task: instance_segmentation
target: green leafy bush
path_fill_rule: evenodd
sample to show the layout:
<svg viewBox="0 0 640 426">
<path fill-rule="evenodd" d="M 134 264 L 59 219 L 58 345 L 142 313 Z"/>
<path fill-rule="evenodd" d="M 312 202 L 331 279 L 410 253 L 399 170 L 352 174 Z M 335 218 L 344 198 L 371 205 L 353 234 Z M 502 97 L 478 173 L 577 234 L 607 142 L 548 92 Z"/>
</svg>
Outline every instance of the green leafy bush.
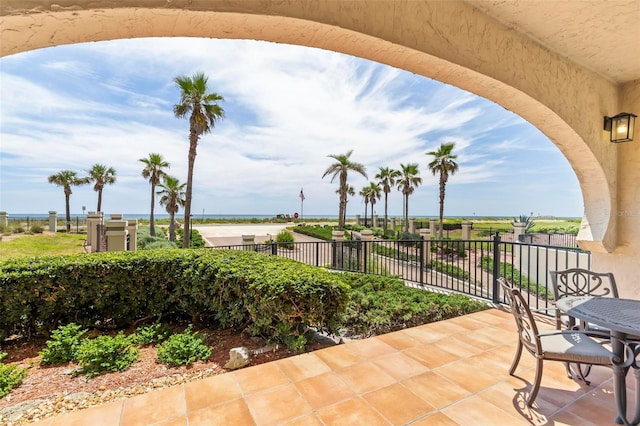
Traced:
<svg viewBox="0 0 640 426">
<path fill-rule="evenodd" d="M 281 244 L 278 246 L 287 249 L 294 249 L 294 244 L 295 239 L 292 233 L 291 233 L 286 230 L 282 230 L 276 237 L 276 241 Z"/>
<path fill-rule="evenodd" d="M 139 345 L 147 345 L 164 341 L 172 334 L 171 328 L 166 324 L 160 323 L 151 325 L 138 327 L 133 337 L 134 342 Z"/>
<path fill-rule="evenodd" d="M 27 374 L 27 368 L 21 368 L 16 365 L 6 365 L 1 362 L 7 355 L 6 353 L 0 353 L 0 399 L 6 395 L 15 387 L 19 385 Z"/>
<path fill-rule="evenodd" d="M 313 226 L 297 226 L 294 228 L 294 232 L 310 236 L 327 241 L 332 241 L 332 233 L 336 228 L 332 226 L 328 225 L 315 225 Z"/>
<path fill-rule="evenodd" d="M 172 335 L 158 347 L 157 352 L 158 360 L 163 363 L 169 364 L 175 366 L 190 364 L 198 360 L 207 360 L 211 355 L 211 349 L 205 343 L 207 337 L 197 332 L 192 332 L 191 324 L 184 332 Z"/>
<path fill-rule="evenodd" d="M 104 372 L 123 371 L 127 369 L 137 361 L 139 354 L 139 348 L 133 344 L 133 336 L 126 337 L 121 331 L 115 336 L 100 336 L 93 339 L 84 339 L 77 351 L 76 356 L 78 363 L 82 368 L 82 372 L 89 378 L 97 376 Z"/>
<path fill-rule="evenodd" d="M 82 341 L 82 336 L 87 332 L 79 325 L 72 323 L 65 326 L 61 326 L 52 332 L 51 338 L 46 343 L 46 347 L 40 353 L 43 364 L 65 363 L 75 360 L 77 351 L 80 346 Z"/>
<path fill-rule="evenodd" d="M 44 232 L 44 228 L 42 226 L 38 225 L 33 225 L 32 227 L 31 225 L 30 231 L 35 234 L 40 234 Z"/>
<path fill-rule="evenodd" d="M 201 235 L 197 229 L 193 229 L 190 231 L 190 235 L 189 248 L 205 248 L 205 242 Z M 176 229 L 176 242 L 179 247 L 182 247 L 183 236 L 184 232 L 183 228 Z"/>
<path fill-rule="evenodd" d="M 342 277 L 351 288 L 349 304 L 342 318 L 342 325 L 357 335 L 371 336 L 431 322 L 451 318 L 489 308 L 483 303 L 462 295 L 454 294 L 447 295 L 414 288 L 406 286 L 401 279 L 358 274 L 344 273 Z"/>
</svg>

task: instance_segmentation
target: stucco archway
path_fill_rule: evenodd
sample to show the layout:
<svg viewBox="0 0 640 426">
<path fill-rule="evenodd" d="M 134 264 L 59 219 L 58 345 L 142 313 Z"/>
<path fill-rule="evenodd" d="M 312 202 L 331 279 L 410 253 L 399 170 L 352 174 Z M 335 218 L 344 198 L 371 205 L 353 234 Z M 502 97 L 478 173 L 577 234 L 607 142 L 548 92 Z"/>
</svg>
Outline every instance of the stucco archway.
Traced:
<svg viewBox="0 0 640 426">
<path fill-rule="evenodd" d="M 1 36 L 0 55 L 4 56 L 28 50 L 55 45 L 126 38 L 176 36 L 255 39 L 323 48 L 373 60 L 407 70 L 462 88 L 491 100 L 520 115 L 545 133 L 561 150 L 575 171 L 582 189 L 585 213 L 579 239 L 583 248 L 602 253 L 613 251 L 617 247 L 618 189 L 618 151 L 602 141 L 602 114 L 615 114 L 623 103 L 617 85 L 546 49 L 518 32 L 512 31 L 463 1 L 436 2 L 418 1 L 355 2 L 346 0 L 299 2 L 237 0 L 233 1 L 177 0 L 95 0 L 86 8 L 73 1 L 27 0 L 4 0 L 0 10 Z"/>
</svg>

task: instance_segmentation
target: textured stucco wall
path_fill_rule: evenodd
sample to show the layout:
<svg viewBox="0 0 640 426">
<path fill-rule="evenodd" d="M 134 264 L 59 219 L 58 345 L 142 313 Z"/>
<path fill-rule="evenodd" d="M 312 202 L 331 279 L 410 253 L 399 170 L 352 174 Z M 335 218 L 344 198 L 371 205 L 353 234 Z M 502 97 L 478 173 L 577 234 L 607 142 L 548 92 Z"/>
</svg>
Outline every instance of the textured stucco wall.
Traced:
<svg viewBox="0 0 640 426">
<path fill-rule="evenodd" d="M 600 253 L 595 257 L 594 268 L 612 270 L 621 276 L 631 276 L 631 272 L 620 270 L 621 263 L 628 269 L 640 259 L 640 238 L 634 217 L 619 215 L 620 210 L 640 211 L 640 201 L 634 189 L 638 171 L 638 143 L 616 145 L 607 143 L 602 128 L 602 115 L 615 115 L 623 105 L 632 111 L 639 111 L 637 89 L 634 85 L 634 96 L 623 95 L 630 87 L 620 87 L 542 47 L 524 36 L 507 28 L 462 1 L 441 1 L 261 0 L 75 0 L 3 0 L 0 4 L 0 56 L 53 45 L 136 37 L 181 36 L 257 39 L 324 48 L 370 59 L 414 72 L 467 90 L 494 101 L 522 116 L 546 134 L 564 154 L 576 173 L 583 193 L 585 214 L 579 239 L 584 248 Z"/>
</svg>

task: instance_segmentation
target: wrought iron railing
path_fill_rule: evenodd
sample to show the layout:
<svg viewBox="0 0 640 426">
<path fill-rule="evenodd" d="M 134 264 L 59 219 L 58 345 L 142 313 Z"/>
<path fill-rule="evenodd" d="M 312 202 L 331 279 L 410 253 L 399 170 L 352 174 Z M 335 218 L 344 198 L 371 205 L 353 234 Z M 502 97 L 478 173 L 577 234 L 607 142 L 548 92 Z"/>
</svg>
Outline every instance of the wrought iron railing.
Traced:
<svg viewBox="0 0 640 426">
<path fill-rule="evenodd" d="M 591 263 L 590 253 L 575 248 L 518 243 L 503 241 L 497 233 L 491 240 L 382 240 L 366 241 L 360 240 L 323 242 L 270 243 L 214 247 L 230 249 L 259 251 L 266 254 L 286 257 L 311 265 L 337 270 L 398 277 L 414 285 L 462 293 L 496 303 L 504 302 L 496 279 L 502 275 L 526 292 L 531 309 L 544 309 L 550 307 L 554 295 L 548 271 L 568 269 L 574 267 L 590 269 Z"/>
</svg>

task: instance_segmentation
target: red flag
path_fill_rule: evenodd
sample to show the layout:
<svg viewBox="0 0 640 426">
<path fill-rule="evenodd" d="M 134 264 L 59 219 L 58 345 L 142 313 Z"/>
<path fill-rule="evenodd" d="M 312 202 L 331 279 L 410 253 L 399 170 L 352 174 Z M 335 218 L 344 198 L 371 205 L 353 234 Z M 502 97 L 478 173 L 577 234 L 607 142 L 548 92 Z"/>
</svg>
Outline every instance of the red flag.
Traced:
<svg viewBox="0 0 640 426">
<path fill-rule="evenodd" d="M 303 201 L 305 200 L 305 197 L 303 193 L 303 189 L 301 189 L 299 196 L 302 202 Z"/>
</svg>

